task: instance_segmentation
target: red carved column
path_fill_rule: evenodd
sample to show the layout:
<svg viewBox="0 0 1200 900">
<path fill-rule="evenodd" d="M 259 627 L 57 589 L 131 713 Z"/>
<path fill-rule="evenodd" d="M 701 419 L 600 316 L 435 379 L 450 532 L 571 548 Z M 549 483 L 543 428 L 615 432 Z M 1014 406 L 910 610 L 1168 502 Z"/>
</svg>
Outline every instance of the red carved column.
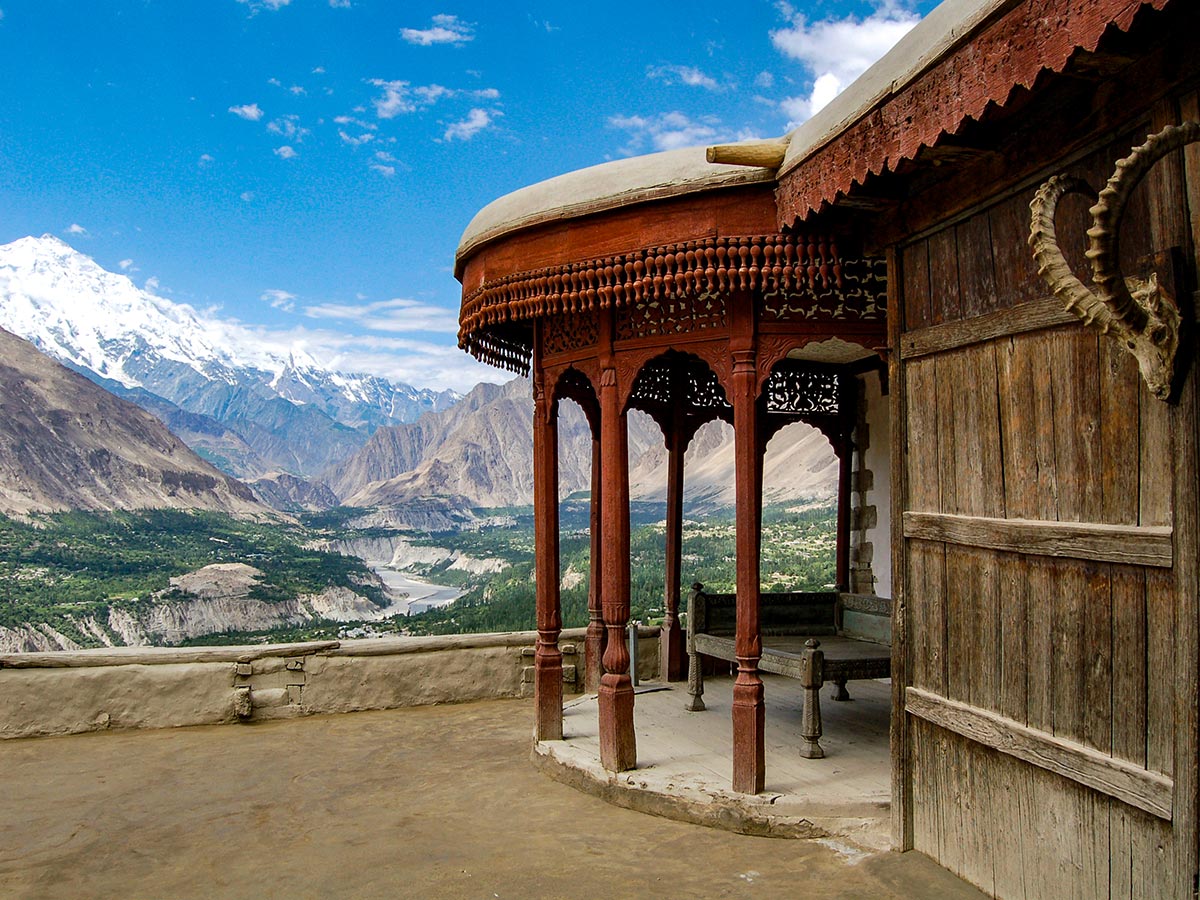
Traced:
<svg viewBox="0 0 1200 900">
<path fill-rule="evenodd" d="M 634 693 L 629 672 L 630 658 L 625 639 L 625 631 L 630 613 L 628 456 L 627 451 L 627 423 L 618 388 L 615 369 L 610 365 L 602 370 L 600 390 L 602 480 L 601 495 L 601 526 L 605 545 L 602 555 L 602 611 L 608 640 L 603 654 L 604 670 L 598 694 L 601 765 L 607 770 L 619 772 L 636 767 L 636 746 L 633 722 Z"/>
<path fill-rule="evenodd" d="M 731 379 L 735 437 L 736 534 L 736 618 L 735 651 L 738 662 L 738 670 L 733 689 L 733 790 L 756 795 L 763 790 L 765 779 L 765 719 L 764 690 L 758 667 L 762 647 L 759 623 L 762 459 L 760 451 L 757 396 L 758 392 L 754 327 L 755 313 L 753 295 L 739 291 L 730 304 L 732 313 L 730 347 L 733 364 Z"/>
<path fill-rule="evenodd" d="M 534 498 L 536 601 L 536 624 L 538 633 L 534 662 L 534 687 L 537 740 L 561 740 L 563 735 L 562 711 L 563 689 L 562 653 L 557 645 L 562 625 L 560 603 L 557 433 L 557 404 L 546 394 L 539 353 L 535 359 L 534 378 Z"/>
<path fill-rule="evenodd" d="M 684 459 L 687 440 L 684 431 L 685 425 L 681 406 L 677 403 L 674 413 L 670 432 L 667 436 L 668 464 L 666 503 L 665 566 L 665 616 L 660 633 L 660 677 L 667 682 L 681 681 L 684 676 L 685 651 L 683 634 L 679 624 L 678 612 L 680 597 L 681 575 Z"/>
<path fill-rule="evenodd" d="M 599 436 L 593 432 L 590 509 L 590 569 L 588 601 L 589 619 L 585 640 L 585 690 L 590 693 L 598 691 L 603 670 L 602 659 L 605 643 L 605 630 L 601 603 L 602 565 L 603 558 L 601 505 L 602 489 L 602 457 Z"/>
</svg>

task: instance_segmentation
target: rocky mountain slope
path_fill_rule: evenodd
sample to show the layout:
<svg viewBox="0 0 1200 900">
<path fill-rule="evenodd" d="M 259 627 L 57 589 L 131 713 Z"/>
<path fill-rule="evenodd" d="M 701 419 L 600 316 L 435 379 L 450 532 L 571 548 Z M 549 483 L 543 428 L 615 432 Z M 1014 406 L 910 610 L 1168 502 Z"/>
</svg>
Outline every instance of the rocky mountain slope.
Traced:
<svg viewBox="0 0 1200 900">
<path fill-rule="evenodd" d="M 0 513 L 11 515 L 70 509 L 106 510 L 151 507 L 191 508 L 257 515 L 267 513 L 248 488 L 198 457 L 153 416 L 138 407 L 115 396 L 39 352 L 32 344 L 0 329 Z"/>
<path fill-rule="evenodd" d="M 379 429 L 358 453 L 325 474 L 327 482 L 345 505 L 392 510 L 390 524 L 403 524 L 398 511 L 435 497 L 463 512 L 473 507 L 523 506 L 532 503 L 532 401 L 529 381 L 516 378 L 504 386 L 479 385 L 448 412 L 427 414 L 413 424 Z M 771 501 L 830 497 L 836 492 L 837 460 L 824 436 L 808 426 L 794 425 L 782 430 L 770 443 L 764 464 L 764 496 Z M 685 456 L 686 499 L 695 509 L 729 507 L 734 503 L 733 428 L 716 421 L 699 430 Z M 667 455 L 658 426 L 648 417 L 635 411 L 629 414 L 630 481 L 633 500 L 663 500 L 665 493 Z M 581 409 L 567 401 L 560 408 L 559 441 L 560 495 L 589 490 L 591 477 L 591 437 Z"/>
<path fill-rule="evenodd" d="M 233 475 L 252 477 L 277 469 L 310 476 L 359 449 L 375 427 L 410 422 L 426 411 L 444 409 L 459 399 L 455 393 L 421 390 L 373 376 L 335 371 L 295 348 L 288 352 L 268 347 L 248 329 L 208 317 L 189 307 L 139 289 L 126 276 L 109 272 L 59 239 L 49 236 L 27 237 L 0 247 L 0 326 L 28 340 L 49 355 L 152 411 Z M 228 434 L 215 434 L 210 421 L 220 424 Z M 203 417 L 185 422 L 182 413 Z"/>
</svg>

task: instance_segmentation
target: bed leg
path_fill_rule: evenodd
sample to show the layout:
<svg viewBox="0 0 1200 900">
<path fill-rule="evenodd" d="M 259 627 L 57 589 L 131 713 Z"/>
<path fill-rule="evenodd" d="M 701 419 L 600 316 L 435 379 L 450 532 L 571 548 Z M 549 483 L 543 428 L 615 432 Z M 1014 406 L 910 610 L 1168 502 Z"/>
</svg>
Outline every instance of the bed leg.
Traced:
<svg viewBox="0 0 1200 900">
<path fill-rule="evenodd" d="M 835 689 L 832 699 L 835 701 L 849 701 L 851 698 L 846 688 L 846 679 L 834 679 Z"/>
<path fill-rule="evenodd" d="M 799 752 L 801 757 L 811 759 L 819 759 L 825 756 L 824 752 L 819 743 L 822 732 L 819 691 L 823 684 L 823 651 L 819 650 L 820 642 L 810 638 L 806 642 L 801 661 L 801 674 L 800 681 L 804 696 L 801 725 L 802 742 Z"/>
</svg>

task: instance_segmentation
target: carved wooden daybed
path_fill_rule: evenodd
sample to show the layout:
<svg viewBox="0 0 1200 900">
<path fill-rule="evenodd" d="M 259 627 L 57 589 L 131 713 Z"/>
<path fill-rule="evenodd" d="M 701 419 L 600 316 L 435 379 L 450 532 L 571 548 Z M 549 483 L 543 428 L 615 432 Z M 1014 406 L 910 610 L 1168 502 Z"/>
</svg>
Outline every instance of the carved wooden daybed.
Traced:
<svg viewBox="0 0 1200 900">
<path fill-rule="evenodd" d="M 835 684 L 834 701 L 849 700 L 846 681 L 891 677 L 890 624 L 890 600 L 876 596 L 830 592 L 813 593 L 761 593 L 759 614 L 763 647 L 758 669 L 798 679 L 804 692 L 799 755 L 813 759 L 825 757 L 819 742 L 822 731 L 819 691 L 826 681 Z M 736 595 L 705 592 L 698 582 L 689 594 L 687 629 L 689 711 L 703 711 L 703 656 L 735 663 Z"/>
</svg>

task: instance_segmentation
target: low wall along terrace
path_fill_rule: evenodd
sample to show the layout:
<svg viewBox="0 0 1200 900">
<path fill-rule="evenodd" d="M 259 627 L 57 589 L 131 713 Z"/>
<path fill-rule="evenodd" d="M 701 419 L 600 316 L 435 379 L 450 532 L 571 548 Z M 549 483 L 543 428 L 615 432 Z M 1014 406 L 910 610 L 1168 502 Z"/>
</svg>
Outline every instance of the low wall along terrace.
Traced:
<svg viewBox="0 0 1200 900">
<path fill-rule="evenodd" d="M 0 655 L 0 739 L 76 733 L 113 728 L 151 728 L 230 723 L 317 714 L 532 696 L 535 631 L 232 647 L 178 648 L 127 648 Z M 564 689 L 572 694 L 583 689 L 585 629 L 563 631 Z M 639 676 L 654 679 L 658 669 L 658 627 L 639 629 Z"/>
</svg>

